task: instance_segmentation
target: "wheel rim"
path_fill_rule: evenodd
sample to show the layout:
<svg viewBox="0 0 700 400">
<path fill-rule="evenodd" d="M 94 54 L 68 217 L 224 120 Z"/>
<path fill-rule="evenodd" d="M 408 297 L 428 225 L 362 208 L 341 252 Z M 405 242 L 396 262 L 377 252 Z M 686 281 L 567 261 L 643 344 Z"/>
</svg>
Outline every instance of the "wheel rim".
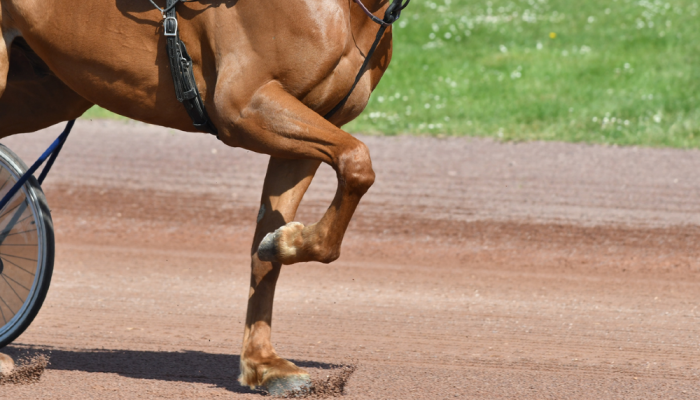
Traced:
<svg viewBox="0 0 700 400">
<path fill-rule="evenodd" d="M 14 326 L 22 322 L 23 317 L 29 309 L 34 297 L 38 281 L 41 277 L 40 268 L 42 264 L 41 239 L 41 224 L 37 224 L 39 212 L 35 207 L 36 202 L 29 198 L 26 187 L 23 187 L 0 212 L 0 260 L 2 264 L 2 270 L 0 274 L 0 337 L 12 330 Z M 5 163 L 0 163 L 0 199 L 6 194 L 19 178 Z"/>
</svg>

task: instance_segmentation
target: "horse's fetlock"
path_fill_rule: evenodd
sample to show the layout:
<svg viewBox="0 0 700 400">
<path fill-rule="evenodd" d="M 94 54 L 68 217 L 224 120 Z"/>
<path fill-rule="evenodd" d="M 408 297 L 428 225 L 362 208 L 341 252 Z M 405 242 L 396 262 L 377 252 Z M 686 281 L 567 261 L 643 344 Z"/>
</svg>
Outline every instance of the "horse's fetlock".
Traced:
<svg viewBox="0 0 700 400">
<path fill-rule="evenodd" d="M 339 249 L 332 249 L 323 253 L 323 255 L 319 260 L 319 262 L 326 264 L 328 264 L 336 260 L 340 257 L 340 253 Z"/>
<path fill-rule="evenodd" d="M 327 264 L 332 262 L 338 259 L 340 255 L 340 251 L 334 246 L 326 246 L 322 244 L 313 244 L 310 249 L 311 260 Z"/>
</svg>

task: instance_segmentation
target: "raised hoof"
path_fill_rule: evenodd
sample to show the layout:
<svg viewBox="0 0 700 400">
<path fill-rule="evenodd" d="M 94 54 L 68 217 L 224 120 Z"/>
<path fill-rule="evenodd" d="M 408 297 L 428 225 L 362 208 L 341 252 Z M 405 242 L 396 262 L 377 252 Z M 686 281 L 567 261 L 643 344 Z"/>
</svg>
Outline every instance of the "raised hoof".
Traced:
<svg viewBox="0 0 700 400">
<path fill-rule="evenodd" d="M 14 369 L 15 366 L 14 362 L 12 358 L 4 354 L 0 353 L 0 376 L 6 376 L 11 374 Z"/>
<path fill-rule="evenodd" d="M 290 222 L 265 236 L 259 245 L 257 253 L 260 260 L 270 262 L 280 262 L 284 264 L 287 260 L 293 259 L 296 255 L 297 249 L 292 245 L 293 236 L 304 228 L 304 224 L 297 222 Z"/>
<path fill-rule="evenodd" d="M 266 383 L 265 382 L 264 388 L 268 391 L 271 396 L 283 396 L 291 392 L 300 390 L 309 389 L 311 386 L 311 380 L 309 375 L 291 375 L 286 377 L 273 379 Z"/>
<path fill-rule="evenodd" d="M 279 235 L 278 236 L 279 229 L 269 233 L 264 237 L 259 246 L 257 253 L 258 253 L 258 257 L 261 261 L 276 262 L 277 260 L 276 254 L 278 254 L 276 243 L 277 243 Z"/>
</svg>

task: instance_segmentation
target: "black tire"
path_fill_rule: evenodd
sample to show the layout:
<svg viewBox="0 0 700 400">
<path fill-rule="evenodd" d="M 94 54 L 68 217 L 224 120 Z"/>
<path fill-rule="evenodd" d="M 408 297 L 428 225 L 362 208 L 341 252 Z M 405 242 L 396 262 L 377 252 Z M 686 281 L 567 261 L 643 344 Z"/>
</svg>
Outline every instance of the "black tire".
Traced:
<svg viewBox="0 0 700 400">
<path fill-rule="evenodd" d="M 35 318 L 41 307 L 48 291 L 53 271 L 54 255 L 54 234 L 52 221 L 45 197 L 37 180 L 32 175 L 22 188 L 0 212 L 0 349 L 9 344 L 24 332 Z M 20 158 L 5 146 L 0 144 L 0 200 L 28 168 Z"/>
</svg>

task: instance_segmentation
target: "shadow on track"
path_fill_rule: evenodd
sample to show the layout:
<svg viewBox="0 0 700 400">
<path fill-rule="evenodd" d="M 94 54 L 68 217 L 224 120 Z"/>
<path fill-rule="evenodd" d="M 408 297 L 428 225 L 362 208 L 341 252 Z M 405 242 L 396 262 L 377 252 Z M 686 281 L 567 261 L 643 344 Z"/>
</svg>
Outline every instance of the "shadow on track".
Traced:
<svg viewBox="0 0 700 400">
<path fill-rule="evenodd" d="M 31 356 L 42 353 L 49 357 L 49 365 L 46 370 L 79 371 L 98 373 L 113 373 L 130 378 L 210 384 L 237 393 L 264 393 L 241 386 L 237 381 L 239 370 L 239 355 L 215 354 L 196 351 L 173 352 L 89 349 L 65 349 L 37 346 L 10 345 L 1 351 L 15 359 L 24 356 Z M 302 368 L 313 368 L 329 370 L 343 367 L 339 365 L 308 361 L 290 360 Z"/>
</svg>

